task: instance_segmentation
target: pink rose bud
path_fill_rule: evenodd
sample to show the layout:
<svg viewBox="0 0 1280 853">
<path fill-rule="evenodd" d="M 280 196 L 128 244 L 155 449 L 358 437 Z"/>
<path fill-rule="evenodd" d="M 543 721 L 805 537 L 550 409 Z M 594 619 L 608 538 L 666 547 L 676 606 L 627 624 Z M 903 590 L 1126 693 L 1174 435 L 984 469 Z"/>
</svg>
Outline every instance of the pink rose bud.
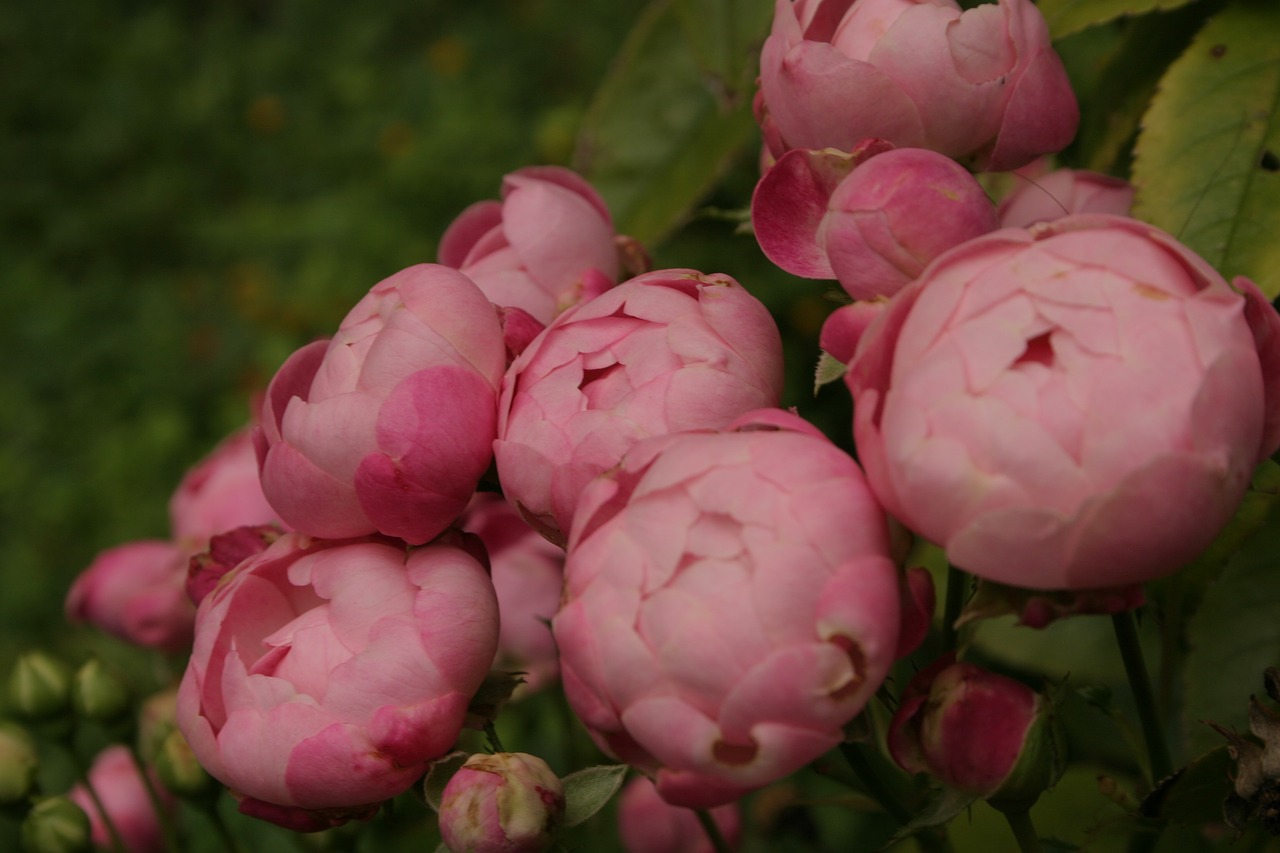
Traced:
<svg viewBox="0 0 1280 853">
<path fill-rule="evenodd" d="M 564 817 L 565 797 L 562 783 L 541 758 L 523 753 L 473 754 L 451 778 L 443 790 L 439 812 L 439 828 L 446 847 L 455 853 L 539 853 L 550 849 Z"/>
<path fill-rule="evenodd" d="M 290 532 L 241 566 L 202 601 L 198 613 L 194 648 L 178 694 L 177 720 L 197 759 L 215 777 L 239 795 L 241 812 L 301 831 L 316 830 L 377 811 L 379 803 L 410 788 L 433 760 L 449 750 L 460 732 L 469 700 L 485 678 L 497 646 L 497 604 L 485 568 L 464 550 L 440 543 L 406 551 L 403 544 L 375 538 L 332 543 Z"/>
<path fill-rule="evenodd" d="M 854 397 L 856 443 L 870 483 L 886 509 L 911 529 L 943 547 L 952 563 L 988 580 L 1035 589 L 1079 589 L 1128 586 L 1170 574 L 1204 549 L 1235 512 L 1256 462 L 1273 452 L 1277 437 L 1263 432 L 1274 403 L 1246 313 L 1246 299 L 1199 257 L 1160 230 L 1135 220 L 1111 216 L 1071 216 L 1025 230 L 1005 229 L 962 245 L 938 258 L 920 279 L 898 294 L 863 336 L 845 379 Z"/>
<path fill-rule="evenodd" d="M 778 0 L 772 30 L 762 50 L 760 81 L 762 97 L 756 112 L 776 158 L 790 148 L 851 150 L 864 139 L 878 136 L 900 147 L 928 148 L 986 170 L 1015 169 L 1040 155 L 1061 150 L 1072 140 L 1079 120 L 1078 106 L 1061 61 L 1051 46 L 1046 22 L 1030 0 L 999 0 L 963 12 L 952 0 Z"/>
<path fill-rule="evenodd" d="M 546 166 L 521 169 L 503 178 L 502 201 L 484 201 L 471 205 L 450 225 L 440 241 L 439 262 L 466 273 L 495 305 L 522 310 L 542 324 L 548 323 L 561 311 L 597 295 L 615 284 L 623 268 L 610 214 L 602 198 L 588 182 L 575 173 L 562 167 Z"/>
<path fill-rule="evenodd" d="M 778 404 L 782 385 L 781 341 L 768 309 L 730 277 L 677 269 L 658 271 L 637 277 L 558 317 L 511 366 L 503 382 L 498 437 L 493 449 L 504 493 L 530 524 L 554 542 L 563 542 L 581 491 L 594 476 L 613 467 L 632 444 L 645 437 L 690 429 L 719 428 L 745 411 Z"/>
<path fill-rule="evenodd" d="M 67 797 L 81 807 L 89 817 L 92 840 L 95 847 L 106 850 L 114 849 L 113 839 L 102 816 L 102 809 L 106 812 L 129 853 L 157 853 L 167 849 L 157 813 L 137 767 L 126 746 L 116 745 L 103 750 L 95 759 L 88 773 L 89 781 L 102 802 L 101 811 L 85 787 L 79 784 L 68 793 Z M 173 812 L 176 801 L 159 784 L 153 770 L 148 770 L 164 811 Z"/>
<path fill-rule="evenodd" d="M 317 342 L 296 351 L 278 371 L 267 392 L 261 426 L 255 433 L 264 493 L 283 521 L 296 529 L 317 537 L 342 538 L 380 532 L 419 545 L 439 534 L 459 516 L 491 460 L 496 424 L 496 394 L 505 364 L 503 333 L 494 307 L 467 277 L 446 267 L 425 264 L 407 268 L 376 285 L 347 315 L 331 343 Z"/>
<path fill-rule="evenodd" d="M 692 432 L 656 437 L 633 447 L 619 466 L 587 487 L 574 522 L 566 564 L 564 603 L 553 622 L 567 698 L 602 749 L 654 777 L 660 794 L 668 803 L 700 809 L 727 803 L 801 768 L 843 740 L 843 726 L 860 711 L 887 675 L 897 645 L 900 607 L 899 575 L 890 557 L 885 519 L 855 462 L 810 425 L 788 412 L 751 413 L 722 433 Z"/>
<path fill-rule="evenodd" d="M 803 277 L 836 279 L 854 299 L 865 300 L 892 295 L 920 274 L 933 257 L 958 244 L 998 228 L 995 207 L 972 175 L 949 157 L 921 148 L 884 149 L 883 144 L 868 148 L 865 143 L 857 154 L 845 155 L 837 151 L 790 150 L 760 180 L 752 198 L 752 217 L 755 233 L 765 255 L 784 270 Z"/>
<path fill-rule="evenodd" d="M 558 655 L 549 623 L 558 608 L 563 577 L 564 550 L 546 540 L 522 520 L 514 508 L 499 495 L 484 492 L 475 496 L 461 521 L 463 529 L 478 536 L 487 548 L 500 614 L 500 630 L 495 668 L 523 673 L 524 684 L 517 688 L 516 697 L 537 691 L 556 679 L 559 670 Z"/>
<path fill-rule="evenodd" d="M 626 853 L 715 853 L 714 847 L 693 810 L 684 807 L 671 805 L 662 799 L 652 781 L 645 776 L 637 776 L 627 783 L 620 796 L 618 807 L 618 829 Z M 711 809 L 710 814 L 725 841 L 733 849 L 737 849 L 741 834 L 740 808 L 736 802 Z"/>
<path fill-rule="evenodd" d="M 263 495 L 251 429 L 246 427 L 226 438 L 183 478 L 170 501 L 169 511 L 174 539 L 192 552 L 203 550 L 211 536 L 242 526 L 266 524 L 277 520 L 277 516 Z"/>
<path fill-rule="evenodd" d="M 950 787 L 1001 803 L 1031 803 L 1061 775 L 1065 756 L 1063 738 L 1049 701 L 1026 685 L 968 663 L 956 661 L 951 652 L 916 674 L 904 691 L 886 737 L 893 759 L 909 773 L 930 773 Z"/>
<path fill-rule="evenodd" d="M 66 617 L 73 622 L 86 622 L 107 633 L 136 645 L 177 652 L 190 644 L 195 611 L 186 594 L 184 584 L 189 555 L 186 550 L 170 542 L 147 540 L 128 543 L 101 552 L 72 585 L 65 603 Z"/>
<path fill-rule="evenodd" d="M 1100 173 L 1082 170 L 1061 169 L 1019 180 L 1014 189 L 999 203 L 998 210 L 1001 227 L 1026 227 L 1038 222 L 1049 221 L 1073 214 L 1107 214 L 1129 216 L 1135 191 L 1133 186 L 1126 181 Z"/>
</svg>

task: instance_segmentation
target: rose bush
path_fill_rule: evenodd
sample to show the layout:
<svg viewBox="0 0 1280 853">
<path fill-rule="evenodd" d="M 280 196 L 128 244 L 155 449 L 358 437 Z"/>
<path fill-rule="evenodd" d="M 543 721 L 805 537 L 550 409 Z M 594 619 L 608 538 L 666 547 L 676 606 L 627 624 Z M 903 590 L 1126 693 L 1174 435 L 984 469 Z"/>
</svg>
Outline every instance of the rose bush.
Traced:
<svg viewBox="0 0 1280 853">
<path fill-rule="evenodd" d="M 1031 0 L 1002 0 L 963 11 L 951 0 L 777 0 L 772 31 L 762 50 L 757 114 L 775 159 L 791 148 L 851 150 L 865 138 L 883 138 L 900 147 L 928 148 L 986 170 L 1000 171 L 1020 167 L 1042 154 L 1057 152 L 1073 140 L 1079 117 L 1078 104 L 1061 62 L 1052 47 L 1044 19 Z"/>
<path fill-rule="evenodd" d="M 428 763 L 450 749 L 461 728 L 469 701 L 487 672 L 497 646 L 497 604 L 484 567 L 466 550 L 443 540 L 407 553 L 403 544 L 375 537 L 337 542 L 312 540 L 292 532 L 242 564 L 202 601 L 198 614 L 195 645 L 178 694 L 177 722 L 202 766 L 236 793 L 242 812 L 301 830 L 317 829 L 375 811 L 379 803 L 409 788 L 424 772 Z"/>
<path fill-rule="evenodd" d="M 505 364 L 503 333 L 493 306 L 467 277 L 444 266 L 423 264 L 405 269 L 378 284 L 346 315 L 332 341 L 309 344 L 293 354 L 274 376 L 266 395 L 261 426 L 254 433 L 264 493 L 283 521 L 302 532 L 331 539 L 381 532 L 420 545 L 441 532 L 461 514 L 492 457 L 498 387 Z"/>
<path fill-rule="evenodd" d="M 581 491 L 592 478 L 617 464 L 627 448 L 644 437 L 697 428 L 718 428 L 746 411 L 778 404 L 782 383 L 781 342 L 777 327 L 765 306 L 730 277 L 678 269 L 657 271 L 631 279 L 590 302 L 562 314 L 512 364 L 503 381 L 495 459 L 505 494 L 529 523 L 554 542 L 564 542 Z"/>
<path fill-rule="evenodd" d="M 855 462 L 811 426 L 792 414 L 776 410 L 749 414 L 720 433 L 694 432 L 654 438 L 636 445 L 617 467 L 588 486 L 575 519 L 566 564 L 564 603 L 552 625 L 561 654 L 562 680 L 571 705 L 602 749 L 652 775 L 664 800 L 681 806 L 706 807 L 726 803 L 801 768 L 843 739 L 841 727 L 859 712 L 887 674 L 899 639 L 900 577 L 891 559 L 884 517 Z"/>
<path fill-rule="evenodd" d="M 887 509 L 911 529 L 944 547 L 952 563 L 985 578 L 1016 586 L 1054 590 L 1125 586 L 1168 574 L 1201 552 L 1236 509 L 1256 462 L 1277 448 L 1275 354 L 1256 341 L 1274 341 L 1279 317 L 1247 281 L 1244 296 L 1189 250 L 1153 226 L 1117 216 L 1072 216 L 1026 230 L 1006 229 L 964 244 L 938 258 L 915 283 L 898 294 L 863 334 L 845 378 L 855 401 L 855 439 L 870 482 Z"/>
</svg>

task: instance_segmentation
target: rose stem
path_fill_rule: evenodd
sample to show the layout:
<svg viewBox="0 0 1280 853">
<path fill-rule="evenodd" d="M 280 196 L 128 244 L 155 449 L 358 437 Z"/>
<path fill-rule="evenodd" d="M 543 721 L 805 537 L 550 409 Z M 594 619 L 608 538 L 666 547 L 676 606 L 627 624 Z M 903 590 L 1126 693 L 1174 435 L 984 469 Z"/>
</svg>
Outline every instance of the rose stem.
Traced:
<svg viewBox="0 0 1280 853">
<path fill-rule="evenodd" d="M 710 813 L 707 809 L 694 809 L 695 813 L 707 836 L 713 848 L 716 853 L 731 853 L 731 849 L 724 838 Z"/>
<path fill-rule="evenodd" d="M 1144 660 L 1132 611 L 1126 611 L 1111 615 L 1118 646 L 1135 701 L 1148 752 L 1152 785 L 1168 776 L 1172 769 L 1169 751 L 1165 741 L 1152 686 Z"/>
<path fill-rule="evenodd" d="M 1021 853 L 1040 853 L 1043 849 L 1035 829 L 1028 810 L 1010 810 L 1003 812 L 1016 840 Z"/>
<path fill-rule="evenodd" d="M 957 631 L 955 625 L 965 601 L 968 584 L 968 578 L 965 572 L 952 564 L 948 563 L 942 629 L 942 640 L 944 652 L 955 649 L 957 642 Z"/>
<path fill-rule="evenodd" d="M 161 830 L 166 849 L 178 853 L 182 850 L 175 833 L 174 826 L 168 811 L 163 805 L 150 775 L 142 759 L 136 744 L 130 743 L 128 749 L 132 761 L 139 774 Z"/>
<path fill-rule="evenodd" d="M 902 826 L 909 824 L 913 818 L 912 814 L 898 799 L 877 772 L 875 768 L 862 753 L 858 744 L 843 741 L 838 747 L 867 792 L 890 816 Z M 946 853 L 953 849 L 943 827 L 936 828 L 926 828 L 914 835 L 920 848 L 931 853 Z"/>
</svg>

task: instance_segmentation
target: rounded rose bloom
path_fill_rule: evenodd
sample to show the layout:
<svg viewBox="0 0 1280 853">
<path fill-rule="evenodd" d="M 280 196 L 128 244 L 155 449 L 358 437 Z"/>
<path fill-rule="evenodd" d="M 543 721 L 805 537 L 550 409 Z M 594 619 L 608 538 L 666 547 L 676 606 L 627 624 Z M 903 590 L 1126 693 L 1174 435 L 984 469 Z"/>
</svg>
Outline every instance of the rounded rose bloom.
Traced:
<svg viewBox="0 0 1280 853">
<path fill-rule="evenodd" d="M 379 803 L 406 790 L 453 744 L 463 724 L 467 705 L 489 669 L 496 646 L 498 608 L 484 567 L 464 549 L 440 542 L 406 552 L 403 544 L 374 538 L 332 542 L 290 533 L 243 563 L 203 600 L 198 611 L 194 649 L 179 690 L 177 721 L 201 765 L 238 795 L 242 812 L 300 830 L 314 830 L 374 811 Z"/>
<path fill-rule="evenodd" d="M 562 782 L 540 757 L 522 753 L 473 754 L 452 776 L 442 792 L 439 813 L 439 828 L 446 847 L 455 853 L 540 853 L 551 848 L 564 817 L 565 797 Z"/>
<path fill-rule="evenodd" d="M 952 159 L 924 148 L 890 148 L 881 140 L 867 140 L 854 152 L 791 150 L 761 178 L 752 197 L 752 223 L 761 248 L 769 259 L 791 274 L 811 278 L 838 279 L 845 291 L 857 301 L 892 295 L 919 275 L 932 258 L 960 243 L 998 228 L 995 206 L 971 174 Z"/>
<path fill-rule="evenodd" d="M 491 578 L 497 595 L 500 617 L 500 630 L 495 668 L 523 672 L 524 683 L 518 687 L 515 696 L 519 697 L 541 689 L 554 681 L 558 674 L 558 655 L 549 624 L 559 605 L 563 576 L 564 550 L 546 540 L 521 519 L 515 509 L 498 494 L 481 492 L 474 497 L 460 523 L 463 529 L 478 536 L 488 552 Z"/>
<path fill-rule="evenodd" d="M 713 845 L 692 809 L 669 804 L 660 797 L 651 779 L 638 775 L 627 783 L 620 796 L 618 804 L 618 829 L 625 850 L 629 853 L 715 853 Z M 737 848 L 741 832 L 740 808 L 735 802 L 711 809 L 710 815 L 730 848 Z"/>
<path fill-rule="evenodd" d="M 137 767 L 126 745 L 113 745 L 99 753 L 88 772 L 89 779 L 128 853 L 157 853 L 167 849 L 157 813 Z M 77 785 L 66 795 L 85 812 L 89 819 L 93 844 L 97 849 L 110 850 L 114 848 L 113 838 L 96 803 L 83 785 Z M 158 782 L 150 770 L 152 785 L 165 811 L 173 811 L 176 801 Z"/>
<path fill-rule="evenodd" d="M 748 414 L 721 433 L 693 432 L 655 438 L 634 446 L 619 466 L 588 486 L 575 520 L 567 558 L 564 603 L 553 622 L 567 698 L 599 746 L 654 777 L 661 796 L 669 803 L 702 809 L 728 802 L 797 770 L 842 741 L 842 726 L 858 713 L 886 676 L 897 646 L 900 608 L 898 572 L 890 558 L 886 520 L 855 462 L 810 425 L 790 413 L 774 410 Z"/>
<path fill-rule="evenodd" d="M 719 428 L 746 411 L 778 404 L 782 386 L 781 338 L 768 309 L 730 277 L 681 269 L 655 271 L 632 279 L 558 317 L 512 364 L 503 381 L 495 459 L 504 492 L 529 524 L 556 543 L 564 542 L 581 491 L 592 478 L 617 464 L 628 448 L 642 438 L 690 429 Z"/>
<path fill-rule="evenodd" d="M 612 220 L 604 201 L 588 181 L 564 167 L 545 166 L 524 168 L 503 177 L 501 201 L 479 201 L 463 211 L 445 231 L 439 246 L 439 262 L 467 274 L 495 305 L 520 309 L 544 325 L 563 310 L 595 296 L 617 283 L 621 265 Z"/>
<path fill-rule="evenodd" d="M 136 645 L 176 652 L 190 643 L 195 611 L 184 590 L 190 552 L 172 543 L 159 540 L 141 540 L 103 550 L 77 578 L 69 590 L 65 603 L 66 616 L 70 622 L 86 622 L 111 635 Z"/>
<path fill-rule="evenodd" d="M 845 379 L 854 397 L 856 444 L 870 482 L 887 510 L 916 532 L 945 548 L 950 562 L 988 580 L 1035 589 L 1076 589 L 1132 585 L 1171 573 L 1205 548 L 1237 507 L 1256 461 L 1275 450 L 1275 367 L 1264 368 L 1256 339 L 1279 322 L 1269 306 L 1246 315 L 1246 297 L 1235 291 L 1205 262 L 1159 229 L 1128 218 L 1074 215 L 1026 230 L 1006 229 L 962 245 L 938 258 L 916 282 L 898 294 L 863 334 Z"/>
<path fill-rule="evenodd" d="M 174 538 L 194 551 L 202 550 L 212 536 L 243 526 L 263 524 L 276 520 L 276 514 L 263 495 L 251 427 L 246 427 L 225 438 L 198 464 L 187 472 L 170 500 L 169 511 Z"/>
<path fill-rule="evenodd" d="M 423 264 L 406 269 L 377 284 L 346 316 L 332 341 L 311 343 L 294 353 L 279 370 L 267 390 L 261 427 L 254 431 L 264 493 L 283 521 L 300 531 L 327 539 L 379 533 L 420 545 L 440 533 L 460 515 L 491 459 L 496 425 L 496 394 L 505 364 L 503 333 L 493 306 L 465 275 L 443 266 Z"/>
<path fill-rule="evenodd" d="M 1031 176 L 1019 181 L 1013 190 L 999 204 L 998 211 L 1001 227 L 1026 227 L 1038 222 L 1049 221 L 1073 214 L 1108 214 L 1126 216 L 1130 213 L 1135 191 L 1134 187 L 1126 181 L 1103 174 L 1085 170 L 1059 169 L 1047 173 Z"/>
<path fill-rule="evenodd" d="M 883 138 L 900 147 L 928 148 L 986 170 L 1000 171 L 1020 167 L 1042 154 L 1056 152 L 1072 141 L 1079 120 L 1078 105 L 1061 61 L 1051 45 L 1046 22 L 1031 0 L 1002 0 L 963 11 L 950 0 L 778 0 L 772 30 L 762 50 L 758 114 L 775 158 L 792 148 L 851 150 L 865 138 Z"/>
</svg>

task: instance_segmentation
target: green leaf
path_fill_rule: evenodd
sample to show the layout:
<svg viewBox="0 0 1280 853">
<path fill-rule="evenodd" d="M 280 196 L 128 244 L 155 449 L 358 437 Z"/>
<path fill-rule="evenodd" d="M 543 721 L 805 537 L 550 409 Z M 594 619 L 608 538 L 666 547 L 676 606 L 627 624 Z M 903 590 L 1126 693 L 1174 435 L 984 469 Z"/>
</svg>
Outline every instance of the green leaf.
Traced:
<svg viewBox="0 0 1280 853">
<path fill-rule="evenodd" d="M 816 395 L 823 386 L 842 379 L 847 372 L 848 366 L 823 350 L 819 357 L 815 370 L 814 394 Z"/>
<path fill-rule="evenodd" d="M 1254 534 L 1247 539 L 1227 565 L 1219 579 L 1206 589 L 1202 603 L 1188 627 L 1189 650 L 1183 670 L 1185 702 L 1184 715 L 1188 749 L 1200 753 L 1221 744 L 1221 737 L 1202 722 L 1209 721 L 1226 727 L 1247 728 L 1248 697 L 1261 691 L 1264 670 L 1280 661 L 1280 590 L 1276 574 L 1276 556 L 1280 551 L 1280 506 L 1273 504 L 1266 518 Z"/>
<path fill-rule="evenodd" d="M 1115 20 L 1122 17 L 1140 15 L 1159 10 L 1170 10 L 1190 3 L 1194 0 L 1040 0 L 1038 7 L 1049 25 L 1052 38 L 1056 40 L 1089 27 Z"/>
<path fill-rule="evenodd" d="M 561 780 L 564 787 L 565 801 L 564 826 L 571 827 L 580 824 L 598 812 L 620 788 L 629 768 L 625 764 L 593 766 L 567 775 Z"/>
<path fill-rule="evenodd" d="M 1115 26 L 1078 33 L 1055 45 L 1070 74 L 1080 103 L 1081 123 L 1071 150 L 1075 165 L 1122 177 L 1128 176 L 1134 142 L 1143 116 L 1166 68 L 1184 52 L 1205 19 L 1205 2 L 1170 12 L 1147 15 L 1129 20 Z"/>
<path fill-rule="evenodd" d="M 941 788 L 931 792 L 929 799 L 911 821 L 901 827 L 885 846 L 887 848 L 904 839 L 931 828 L 945 825 L 979 799 L 976 795 L 958 791 L 950 788 Z"/>
<path fill-rule="evenodd" d="M 1143 800 L 1139 810 L 1142 816 L 1178 824 L 1214 824 L 1222 821 L 1222 802 L 1231 791 L 1229 774 L 1232 763 L 1224 743 L 1197 758 L 1162 781 Z"/>
<path fill-rule="evenodd" d="M 701 35 L 695 45 L 688 33 L 710 30 L 689 23 L 704 3 L 656 0 L 643 13 L 595 95 L 579 136 L 573 165 L 599 189 L 611 208 L 618 230 L 636 238 L 651 248 L 686 218 L 692 209 L 709 191 L 745 145 L 759 138 L 750 106 L 754 65 L 740 59 L 748 40 L 745 34 L 738 39 L 739 47 L 708 53 Z M 742 67 L 737 80 L 727 84 L 722 77 L 707 74 L 706 68 Z M 740 65 L 715 59 L 716 55 L 739 56 Z"/>
<path fill-rule="evenodd" d="M 1280 3 L 1242 2 L 1229 6 L 1202 29 L 1186 52 L 1170 66 L 1144 119 L 1135 154 L 1133 180 L 1138 190 L 1133 214 L 1174 234 L 1229 278 L 1242 274 L 1254 279 L 1271 299 L 1280 294 L 1280 209 L 1274 202 L 1280 190 L 1280 38 Z"/>
</svg>

